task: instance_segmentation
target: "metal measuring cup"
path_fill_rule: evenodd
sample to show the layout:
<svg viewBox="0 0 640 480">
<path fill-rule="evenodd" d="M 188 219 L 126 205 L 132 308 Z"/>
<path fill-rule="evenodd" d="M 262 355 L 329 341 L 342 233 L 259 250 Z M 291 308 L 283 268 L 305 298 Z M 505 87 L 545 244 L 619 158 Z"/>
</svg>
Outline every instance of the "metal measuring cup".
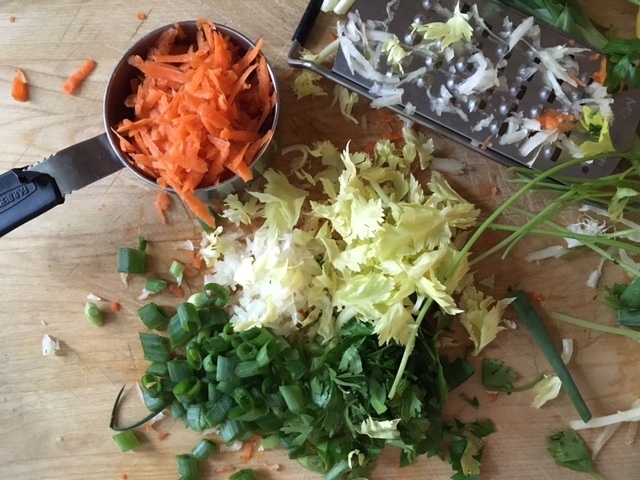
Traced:
<svg viewBox="0 0 640 480">
<path fill-rule="evenodd" d="M 144 58 L 149 50 L 154 46 L 163 32 L 176 24 L 169 24 L 152 31 L 136 43 L 125 53 L 116 66 L 106 88 L 103 107 L 104 133 L 64 149 L 35 165 L 10 170 L 0 176 L 0 237 L 19 226 L 64 202 L 66 195 L 124 168 L 128 169 L 144 182 L 156 186 L 156 181 L 134 167 L 127 154 L 120 149 L 120 141 L 112 130 L 125 118 L 134 119 L 133 109 L 125 106 L 125 100 L 131 93 L 131 80 L 139 76 L 141 72 L 126 61 L 131 55 L 138 55 Z M 221 183 L 196 190 L 195 195 L 202 200 L 223 197 L 248 186 L 240 177 L 234 175 Z M 271 139 L 258 153 L 249 167 L 255 180 L 266 168 L 266 164 L 276 144 Z M 242 53 L 256 46 L 253 42 L 237 31 L 223 25 L 216 25 L 217 30 L 239 46 Z M 265 130 L 275 130 L 279 116 L 280 105 L 277 81 L 271 66 L 267 62 L 270 78 L 276 94 L 276 103 L 270 116 L 265 123 Z M 196 43 L 197 21 L 177 22 L 186 36 L 183 40 L 176 39 L 176 44 L 190 45 Z"/>
</svg>

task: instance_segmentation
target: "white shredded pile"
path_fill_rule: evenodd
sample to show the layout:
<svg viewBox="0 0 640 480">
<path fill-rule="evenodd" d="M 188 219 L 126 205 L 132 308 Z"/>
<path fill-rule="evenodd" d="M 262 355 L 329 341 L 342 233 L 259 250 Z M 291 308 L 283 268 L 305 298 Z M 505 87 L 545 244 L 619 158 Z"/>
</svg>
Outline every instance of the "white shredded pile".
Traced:
<svg viewBox="0 0 640 480">
<path fill-rule="evenodd" d="M 606 123 L 612 121 L 612 96 L 604 86 L 594 81 L 587 85 L 580 80 L 584 75 L 576 58 L 592 56 L 593 50 L 566 44 L 549 47 L 541 47 L 541 29 L 530 16 L 516 25 L 505 17 L 501 31 L 494 32 L 480 16 L 476 4 L 466 13 L 460 12 L 459 3 L 452 12 L 439 4 L 434 6 L 434 12 L 444 17 L 444 22 L 433 21 L 426 23 L 417 20 L 412 25 L 411 40 L 400 39 L 388 31 L 396 2 L 390 2 L 387 6 L 388 17 L 382 21 L 362 20 L 358 11 L 349 12 L 346 20 L 338 23 L 339 42 L 349 70 L 371 82 L 370 94 L 375 97 L 371 105 L 376 108 L 404 104 L 405 89 L 402 84 L 420 82 L 428 86 L 423 90 L 435 115 L 452 114 L 468 122 L 468 114 L 459 106 L 487 97 L 496 89 L 503 91 L 524 88 L 534 75 L 540 76 L 543 80 L 549 96 L 554 96 L 559 101 L 552 107 L 571 121 L 571 126 L 562 125 L 546 129 L 534 118 L 526 118 L 522 112 L 512 112 L 504 119 L 507 129 L 496 136 L 499 145 L 515 145 L 522 156 L 529 158 L 529 165 L 546 146 L 559 147 L 578 159 L 586 154 L 579 146 L 591 139 L 588 129 L 584 126 L 585 108 L 597 109 Z M 517 46 L 525 50 L 525 54 L 538 62 L 519 67 L 517 78 L 507 78 L 502 72 L 508 64 L 510 52 Z M 474 30 L 492 38 L 501 46 L 502 56 L 494 63 L 474 42 L 472 35 Z M 441 64 L 448 65 L 447 83 L 432 91 L 428 73 L 438 69 Z M 484 116 L 471 130 L 479 131 L 493 123 L 492 114 L 483 112 Z M 567 130 L 580 130 L 577 135 L 568 136 Z M 568 93 L 579 89 L 583 95 L 575 96 Z M 465 67 L 457 67 L 456 61 L 463 62 Z M 326 0 L 327 8 L 336 3 Z M 414 109 L 409 109 L 406 114 L 411 115 Z M 459 56 L 461 50 L 465 50 L 464 56 Z"/>
</svg>

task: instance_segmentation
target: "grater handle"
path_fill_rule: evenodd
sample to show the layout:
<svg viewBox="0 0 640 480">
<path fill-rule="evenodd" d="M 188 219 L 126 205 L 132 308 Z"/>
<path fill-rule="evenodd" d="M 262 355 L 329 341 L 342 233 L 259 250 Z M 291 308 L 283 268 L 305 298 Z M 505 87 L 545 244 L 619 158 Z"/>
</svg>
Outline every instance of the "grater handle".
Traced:
<svg viewBox="0 0 640 480">
<path fill-rule="evenodd" d="M 292 40 L 300 45 L 304 45 L 320 11 L 323 0 L 311 0 L 308 5 L 294 34 Z"/>
</svg>

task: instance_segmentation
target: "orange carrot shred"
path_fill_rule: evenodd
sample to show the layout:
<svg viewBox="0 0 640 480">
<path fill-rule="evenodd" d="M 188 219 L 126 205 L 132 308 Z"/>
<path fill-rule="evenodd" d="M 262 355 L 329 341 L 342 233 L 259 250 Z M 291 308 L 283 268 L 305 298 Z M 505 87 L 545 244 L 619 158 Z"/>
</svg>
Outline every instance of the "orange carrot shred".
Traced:
<svg viewBox="0 0 640 480">
<path fill-rule="evenodd" d="M 68 78 L 62 88 L 62 92 L 66 94 L 72 94 L 77 87 L 92 73 L 96 66 L 96 62 L 90 59 L 89 59 L 72 75 Z"/>
<path fill-rule="evenodd" d="M 16 19 L 16 17 L 14 16 L 10 16 L 9 18 L 9 22 L 12 23 L 14 23 Z"/>
<path fill-rule="evenodd" d="M 148 432 L 149 431 L 153 430 L 153 424 L 149 423 L 146 423 L 145 428 Z"/>
<path fill-rule="evenodd" d="M 253 447 L 254 445 L 252 441 L 248 441 L 243 444 L 242 458 L 242 462 L 244 463 L 248 463 L 252 456 L 253 452 Z"/>
<path fill-rule="evenodd" d="M 200 270 L 202 266 L 203 263 L 203 259 L 196 252 L 192 251 L 187 251 L 188 254 L 192 263 L 192 265 L 196 270 Z"/>
<path fill-rule="evenodd" d="M 28 88 L 26 78 L 24 72 L 20 69 L 16 69 L 16 76 L 13 81 L 12 86 L 12 96 L 16 101 L 25 102 L 29 100 L 28 93 Z"/>
<path fill-rule="evenodd" d="M 165 440 L 169 435 L 169 432 L 162 432 L 157 434 L 157 439 L 161 441 Z"/>
<path fill-rule="evenodd" d="M 230 465 L 226 465 L 218 468 L 213 472 L 218 474 L 221 473 L 226 473 L 235 471 L 236 469 L 234 466 Z"/>
<path fill-rule="evenodd" d="M 112 302 L 111 303 L 111 311 L 115 313 L 119 312 L 121 310 L 121 306 L 120 303 L 114 301 Z"/>
<path fill-rule="evenodd" d="M 136 16 L 137 19 L 143 21 L 141 20 L 145 20 L 147 17 L 148 16 L 144 13 L 138 13 Z"/>
<path fill-rule="evenodd" d="M 165 191 L 158 192 L 155 202 L 155 206 L 159 215 L 161 219 L 161 224 L 167 224 L 167 221 L 165 213 L 171 204 L 171 200 L 169 196 Z"/>
<path fill-rule="evenodd" d="M 171 283 L 169 287 L 170 291 L 177 297 L 180 298 L 184 298 L 185 294 L 183 289 L 175 283 Z"/>
<path fill-rule="evenodd" d="M 122 476 L 122 480 L 128 480 L 128 478 L 127 474 L 123 474 Z"/>
<path fill-rule="evenodd" d="M 574 127 L 574 116 L 551 109 L 545 109 L 540 116 L 535 119 L 540 123 L 542 130 L 558 130 L 562 132 L 566 132 L 570 130 Z"/>
<path fill-rule="evenodd" d="M 258 40 L 255 47 L 243 52 L 208 20 L 198 19 L 197 42 L 192 45 L 176 44 L 176 38 L 185 37 L 177 24 L 163 33 L 155 46 L 151 48 L 146 57 L 134 56 L 127 61 L 142 72 L 142 81 L 126 104 L 134 108 L 135 119 L 122 121 L 115 129 L 130 158 L 132 166 L 155 178 L 159 186 L 173 189 L 196 216 L 214 228 L 215 220 L 204 204 L 195 194 L 196 190 L 218 184 L 236 175 L 248 182 L 253 178 L 250 166 L 261 150 L 272 138 L 273 132 L 266 123 L 277 102 L 269 68 L 262 54 L 263 39 Z"/>
<path fill-rule="evenodd" d="M 593 80 L 598 83 L 602 85 L 603 85 L 606 79 L 607 75 L 607 61 L 605 56 L 601 60 L 601 66 L 599 71 L 594 73 L 592 76 Z"/>
</svg>

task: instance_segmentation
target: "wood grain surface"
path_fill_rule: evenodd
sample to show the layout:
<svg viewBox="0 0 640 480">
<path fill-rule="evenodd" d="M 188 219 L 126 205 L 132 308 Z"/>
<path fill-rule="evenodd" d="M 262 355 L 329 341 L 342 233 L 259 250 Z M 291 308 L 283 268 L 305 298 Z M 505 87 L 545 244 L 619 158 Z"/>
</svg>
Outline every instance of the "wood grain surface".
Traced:
<svg viewBox="0 0 640 480">
<path fill-rule="evenodd" d="M 150 239 L 150 272 L 165 273 L 173 258 L 187 260 L 174 246 L 177 241 L 200 238 L 199 229 L 189 211 L 177 201 L 169 210 L 169 225 L 162 225 L 154 209 L 155 189 L 144 185 L 128 171 L 121 171 L 69 196 L 62 205 L 0 239 L 0 479 L 54 479 L 157 480 L 177 478 L 174 455 L 189 452 L 200 436 L 166 419 L 156 429 L 171 434 L 160 442 L 154 432 L 141 431 L 144 447 L 124 455 L 113 442 L 108 424 L 112 403 L 120 387 L 126 383 L 132 418 L 140 411 L 134 385 L 146 367 L 137 336 L 140 326 L 135 314 L 143 279 L 134 279 L 127 289 L 117 275 L 115 255 L 119 247 L 136 245 L 138 234 Z M 342 148 L 350 140 L 353 149 L 367 145 L 387 132 L 389 113 L 371 110 L 363 99 L 356 107 L 358 117 L 367 114 L 369 129 L 345 121 L 330 104 L 330 96 L 297 100 L 290 89 L 293 79 L 285 62 L 290 40 L 307 3 L 302 0 L 121 1 L 97 0 L 3 0 L 0 11 L 0 171 L 37 162 L 63 148 L 102 132 L 102 99 L 111 71 L 125 50 L 147 32 L 168 23 L 205 17 L 238 29 L 253 39 L 263 36 L 267 55 L 281 81 L 282 118 L 276 135 L 280 146 L 329 139 Z M 627 408 L 640 396 L 640 350 L 637 343 L 552 322 L 547 313 L 558 311 L 609 324 L 615 323 L 614 314 L 602 306 L 602 291 L 585 288 L 586 278 L 600 261 L 595 255 L 579 254 L 566 259 L 527 263 L 522 258 L 527 253 L 554 243 L 547 238 L 526 238 L 505 261 L 494 255 L 477 266 L 477 279 L 495 274 L 495 285 L 487 292 L 501 298 L 510 286 L 533 292 L 555 341 L 570 337 L 575 340 L 575 353 L 571 365 L 573 376 L 596 417 Z M 477 376 L 451 395 L 446 416 L 470 420 L 489 417 L 495 421 L 498 431 L 486 440 L 482 479 L 581 479 L 585 475 L 557 468 L 545 451 L 544 437 L 563 428 L 577 416 L 565 394 L 539 410 L 531 409 L 532 392 L 503 396 L 491 404 Z M 467 164 L 465 175 L 447 177 L 457 190 L 488 214 L 512 191 L 502 168 L 463 147 L 434 135 L 438 155 L 461 159 Z M 551 369 L 528 333 L 520 328 L 502 332 L 484 354 L 505 360 L 524 380 Z M 603 448 L 594 465 L 606 480 L 640 479 L 639 444 L 625 445 L 625 427 Z M 448 464 L 434 457 L 405 469 L 398 469 L 398 451 L 389 450 L 381 457 L 371 479 L 448 479 L 452 473 Z M 247 463 L 266 479 L 318 479 L 279 450 L 258 453 Z M 583 3 L 602 24 L 618 26 L 620 34 L 634 35 L 636 7 L 622 0 Z M 88 293 L 123 304 L 120 313 L 106 315 L 105 325 L 97 329 L 84 321 L 83 308 Z M 63 81 L 89 57 L 97 61 L 97 69 L 73 97 L 60 92 Z M 17 103 L 10 97 L 11 82 L 16 68 L 24 69 L 31 87 L 29 103 Z M 243 466 L 238 452 L 225 452 L 208 462 L 202 478 L 228 478 L 212 472 L 223 465 Z M 60 339 L 63 349 L 56 357 L 42 357 L 41 340 L 45 333 Z M 615 266 L 606 264 L 601 286 L 629 279 Z M 326 39 L 335 19 L 325 16 L 314 35 L 316 42 Z M 476 412 L 459 399 L 460 392 L 478 396 L 482 407 Z M 491 235 L 481 240 L 475 253 L 487 248 L 497 237 Z M 186 290 L 199 291 L 201 278 L 189 279 Z M 166 306 L 178 303 L 168 294 L 157 300 Z M 592 448 L 597 432 L 585 432 L 584 438 Z M 546 199 L 535 197 L 527 205 L 537 209 Z M 290 158 L 277 158 L 273 166 L 285 168 Z M 576 221 L 578 212 L 568 211 L 563 220 Z M 148 15 L 144 22 L 135 18 L 138 12 Z"/>
</svg>

